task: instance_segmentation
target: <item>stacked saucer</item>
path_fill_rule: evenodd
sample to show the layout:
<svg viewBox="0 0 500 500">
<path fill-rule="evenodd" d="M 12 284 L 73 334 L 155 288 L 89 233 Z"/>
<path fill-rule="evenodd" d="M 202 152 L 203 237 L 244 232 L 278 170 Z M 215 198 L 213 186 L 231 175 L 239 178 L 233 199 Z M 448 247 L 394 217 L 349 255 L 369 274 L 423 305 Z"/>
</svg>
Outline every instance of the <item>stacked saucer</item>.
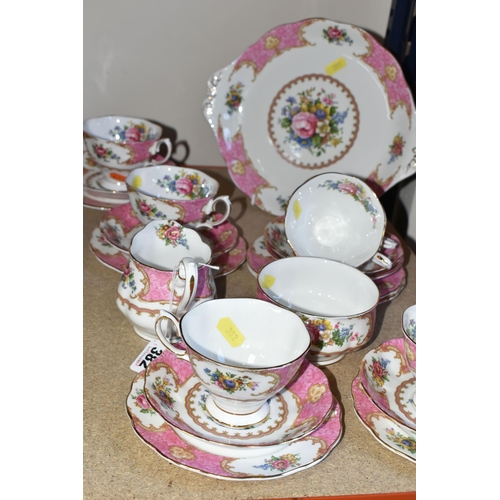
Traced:
<svg viewBox="0 0 500 500">
<path fill-rule="evenodd" d="M 129 249 L 133 236 L 145 226 L 136 216 L 129 202 L 126 202 L 110 209 L 104 214 L 99 227 L 94 229 L 90 243 L 90 247 L 95 257 L 106 266 L 122 274 L 127 266 L 129 258 Z M 227 219 L 226 221 L 210 229 L 206 228 L 197 230 L 201 237 L 212 248 L 212 258 L 211 265 L 218 266 L 219 270 L 214 270 L 214 278 L 222 277 L 238 269 L 246 261 L 246 243 L 236 227 Z"/>
<path fill-rule="evenodd" d="M 359 268 L 372 279 L 379 289 L 380 295 L 379 304 L 390 301 L 399 295 L 406 286 L 406 272 L 404 266 L 404 250 L 398 237 L 394 234 L 388 233 L 385 238 L 393 243 L 381 246 L 380 253 L 392 261 L 392 267 L 389 269 L 370 261 Z M 268 263 L 281 258 L 291 257 L 295 254 L 288 242 L 285 230 L 284 216 L 280 216 L 266 225 L 263 235 L 257 238 L 247 252 L 247 266 L 250 272 L 256 277 L 261 269 Z"/>
<path fill-rule="evenodd" d="M 205 402 L 208 394 L 195 374 L 189 362 L 178 358 L 166 348 L 148 367 L 135 378 L 127 399 L 127 409 L 133 427 L 139 438 L 171 463 L 183 468 L 208 476 L 229 480 L 257 480 L 274 479 L 292 474 L 313 466 L 325 459 L 339 442 L 342 434 L 342 418 L 340 405 L 330 391 L 328 380 L 321 370 L 305 360 L 297 375 L 283 390 L 268 400 L 270 410 L 264 421 L 248 426 L 232 427 L 215 420 L 208 411 Z"/>
<path fill-rule="evenodd" d="M 108 210 L 124 203 L 128 202 L 128 196 L 127 192 L 110 189 L 105 187 L 100 183 L 101 177 L 101 172 L 97 165 L 89 154 L 84 146 L 83 155 L 83 204 L 85 207 L 99 210 Z"/>
<path fill-rule="evenodd" d="M 361 364 L 359 373 L 352 383 L 352 395 L 355 412 L 362 423 L 379 443 L 391 451 L 411 461 L 416 463 L 416 405 L 415 400 L 416 380 L 408 365 L 405 356 L 405 345 L 403 337 L 386 341 L 376 348 L 369 351 L 364 357 Z"/>
</svg>

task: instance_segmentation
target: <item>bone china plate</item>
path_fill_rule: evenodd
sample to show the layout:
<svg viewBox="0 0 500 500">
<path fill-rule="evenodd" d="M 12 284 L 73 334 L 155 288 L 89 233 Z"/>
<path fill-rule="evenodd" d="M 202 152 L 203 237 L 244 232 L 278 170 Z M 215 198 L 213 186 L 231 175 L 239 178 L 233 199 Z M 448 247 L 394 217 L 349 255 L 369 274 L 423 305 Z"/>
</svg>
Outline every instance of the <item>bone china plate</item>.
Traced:
<svg viewBox="0 0 500 500">
<path fill-rule="evenodd" d="M 234 184 L 250 198 L 252 203 L 270 214 L 283 215 L 289 198 L 295 188 L 314 175 L 326 172 L 336 172 L 353 175 L 365 181 L 379 196 L 394 185 L 415 172 L 416 116 L 412 95 L 399 65 L 393 56 L 363 29 L 323 18 L 313 18 L 276 27 L 265 34 L 229 65 L 213 74 L 208 81 L 206 97 L 203 103 L 203 113 L 214 133 Z"/>
<path fill-rule="evenodd" d="M 299 439 L 312 432 L 327 419 L 332 409 L 333 399 L 327 379 L 321 370 L 305 360 L 293 382 L 268 401 L 270 409 L 268 417 L 263 421 L 247 427 L 229 427 L 214 420 L 206 409 L 205 401 L 208 393 L 194 373 L 189 362 L 178 358 L 165 348 L 162 354 L 151 363 L 146 370 L 144 389 L 146 397 L 153 408 L 171 425 L 196 437 L 219 443 L 240 446 L 257 446 L 274 445 Z"/>
<path fill-rule="evenodd" d="M 127 410 L 133 429 L 141 440 L 169 462 L 180 467 L 203 475 L 226 480 L 244 481 L 249 480 L 270 480 L 290 475 L 302 471 L 319 463 L 329 456 L 340 440 L 343 432 L 341 421 L 342 415 L 338 402 L 334 399 L 334 408 L 329 419 L 312 433 L 300 439 L 287 444 L 277 452 L 275 447 L 262 447 L 261 453 L 237 458 L 206 452 L 182 439 L 164 419 L 152 408 L 144 394 L 144 372 L 140 372 L 134 380 L 127 398 Z"/>
</svg>

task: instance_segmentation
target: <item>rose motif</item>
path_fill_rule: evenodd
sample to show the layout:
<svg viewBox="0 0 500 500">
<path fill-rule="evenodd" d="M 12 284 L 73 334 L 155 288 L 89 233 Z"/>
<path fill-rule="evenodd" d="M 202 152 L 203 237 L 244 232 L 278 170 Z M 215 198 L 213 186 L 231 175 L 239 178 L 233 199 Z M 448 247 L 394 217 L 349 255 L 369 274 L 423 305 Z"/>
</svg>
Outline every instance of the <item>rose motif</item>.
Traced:
<svg viewBox="0 0 500 500">
<path fill-rule="evenodd" d="M 135 401 L 138 406 L 144 409 L 149 409 L 150 407 L 150 405 L 145 395 L 143 394 L 139 394 L 141 395 L 138 395 Z"/>
<path fill-rule="evenodd" d="M 141 213 L 148 213 L 151 211 L 151 207 L 145 202 L 143 201 L 139 201 L 138 204 Z"/>
<path fill-rule="evenodd" d="M 380 387 L 384 385 L 384 378 L 386 378 L 386 371 L 382 364 L 376 361 L 374 361 L 372 365 L 372 372 L 374 379 L 376 383 Z"/>
<path fill-rule="evenodd" d="M 337 28 L 331 27 L 328 30 L 328 36 L 333 39 L 337 39 L 341 37 L 342 35 L 341 31 Z"/>
<path fill-rule="evenodd" d="M 339 182 L 338 187 L 340 190 L 352 195 L 358 194 L 357 193 L 357 188 L 354 184 L 348 183 L 340 183 Z"/>
<path fill-rule="evenodd" d="M 316 131 L 318 120 L 315 115 L 308 112 L 299 112 L 293 117 L 291 126 L 296 135 L 302 139 L 307 139 L 313 135 Z"/>
<path fill-rule="evenodd" d="M 278 460 L 273 463 L 273 465 L 276 469 L 284 471 L 285 470 L 291 465 L 289 461 L 285 459 L 281 458 L 283 459 Z"/>
<path fill-rule="evenodd" d="M 191 180 L 186 177 L 184 177 L 177 180 L 176 179 L 175 185 L 176 189 L 183 195 L 187 195 L 191 193 L 193 189 L 193 184 Z"/>
<path fill-rule="evenodd" d="M 134 126 L 125 130 L 125 138 L 128 140 L 136 142 L 140 141 L 141 133 L 141 132 L 138 127 Z"/>
<path fill-rule="evenodd" d="M 170 240 L 175 241 L 179 239 L 181 235 L 181 230 L 179 227 L 175 226 L 170 226 L 165 232 L 165 236 L 170 239 Z"/>
<path fill-rule="evenodd" d="M 105 148 L 97 145 L 96 147 L 95 145 L 95 150 L 96 154 L 100 157 L 102 157 L 106 156 L 107 152 Z"/>
</svg>

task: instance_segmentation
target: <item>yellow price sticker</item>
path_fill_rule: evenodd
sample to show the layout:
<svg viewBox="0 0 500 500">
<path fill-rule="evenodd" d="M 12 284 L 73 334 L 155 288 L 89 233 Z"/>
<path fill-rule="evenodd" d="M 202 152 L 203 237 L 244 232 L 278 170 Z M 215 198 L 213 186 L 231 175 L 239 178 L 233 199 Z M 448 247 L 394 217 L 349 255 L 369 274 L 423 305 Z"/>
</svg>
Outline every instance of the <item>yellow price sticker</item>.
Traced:
<svg viewBox="0 0 500 500">
<path fill-rule="evenodd" d="M 339 58 L 333 61 L 325 67 L 325 72 L 330 76 L 333 74 L 346 67 L 346 61 L 343 57 L 339 57 Z"/>
<path fill-rule="evenodd" d="M 293 211 L 296 219 L 298 219 L 302 211 L 302 209 L 298 200 L 295 200 L 294 204 L 293 205 Z"/>
<path fill-rule="evenodd" d="M 132 186 L 134 189 L 138 189 L 140 188 L 142 184 L 142 180 L 140 176 L 135 176 L 132 181 Z"/>
<path fill-rule="evenodd" d="M 262 283 L 263 287 L 268 288 L 270 288 L 274 283 L 276 278 L 270 275 L 265 275 Z"/>
<path fill-rule="evenodd" d="M 229 317 L 225 317 L 220 319 L 217 325 L 217 328 L 232 347 L 237 347 L 241 345 L 245 339 L 245 338 L 238 328 L 234 323 Z"/>
</svg>

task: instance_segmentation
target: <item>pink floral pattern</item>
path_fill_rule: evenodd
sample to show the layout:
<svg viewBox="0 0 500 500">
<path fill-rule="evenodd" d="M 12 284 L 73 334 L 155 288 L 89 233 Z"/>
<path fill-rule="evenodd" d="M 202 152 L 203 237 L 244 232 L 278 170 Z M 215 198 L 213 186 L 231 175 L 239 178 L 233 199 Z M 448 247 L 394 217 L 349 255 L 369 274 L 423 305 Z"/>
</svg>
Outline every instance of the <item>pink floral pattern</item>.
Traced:
<svg viewBox="0 0 500 500">
<path fill-rule="evenodd" d="M 365 39 L 369 44 L 367 52 L 359 57 L 367 64 L 373 68 L 377 74 L 381 83 L 383 84 L 386 90 L 390 108 L 393 112 L 399 106 L 403 106 L 406 110 L 408 116 L 411 120 L 412 110 L 412 99 L 410 90 L 405 80 L 402 70 L 394 56 L 375 40 L 373 36 L 364 31 L 360 31 Z"/>
<path fill-rule="evenodd" d="M 235 64 L 233 72 L 235 72 L 241 67 L 245 65 L 254 69 L 254 78 L 272 59 L 281 55 L 284 51 L 305 46 L 310 44 L 302 36 L 303 29 L 312 23 L 314 19 L 310 19 L 305 21 L 279 26 L 269 31 L 254 44 L 247 48 L 243 54 L 238 59 Z"/>
</svg>

